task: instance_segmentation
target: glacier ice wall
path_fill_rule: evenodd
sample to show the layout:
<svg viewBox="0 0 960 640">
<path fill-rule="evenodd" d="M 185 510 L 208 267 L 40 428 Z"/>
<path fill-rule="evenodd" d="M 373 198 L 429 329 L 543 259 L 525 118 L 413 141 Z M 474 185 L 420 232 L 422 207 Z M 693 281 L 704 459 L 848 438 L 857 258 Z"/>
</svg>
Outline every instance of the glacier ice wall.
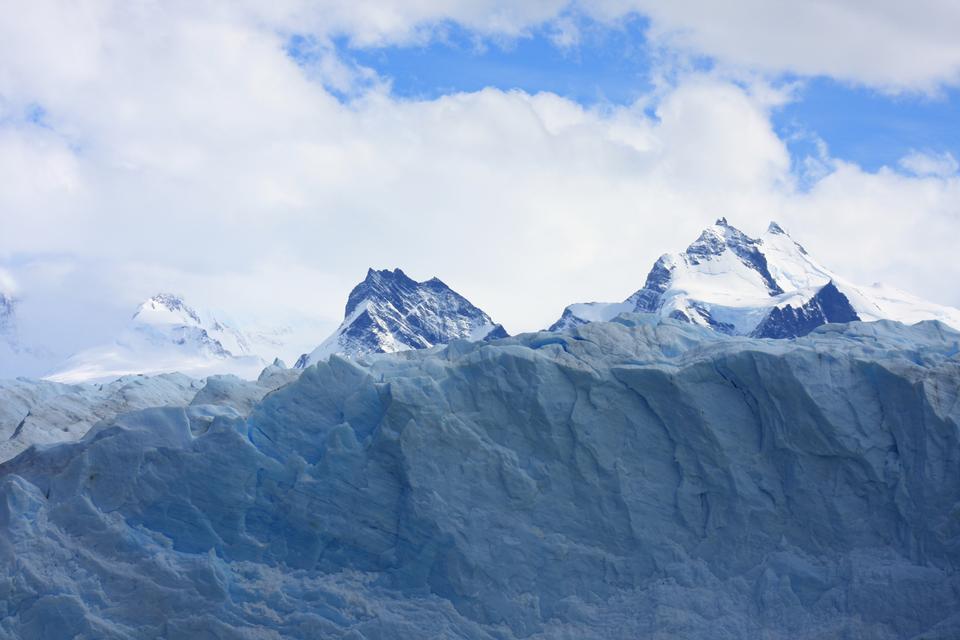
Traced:
<svg viewBox="0 0 960 640">
<path fill-rule="evenodd" d="M 123 413 L 155 407 L 195 405 L 205 404 L 232 407 L 239 415 L 246 416 L 266 394 L 296 378 L 300 374 L 275 363 L 265 368 L 256 381 L 248 381 L 229 374 L 209 376 L 201 381 L 179 373 L 125 376 L 104 384 L 91 383 L 69 384 L 22 378 L 11 380 L 0 380 L 0 462 L 10 459 L 32 445 L 46 445 L 79 439 L 98 421 L 110 421 Z"/>
<path fill-rule="evenodd" d="M 960 636 L 960 335 L 937 323 L 828 325 L 792 342 L 725 337 L 695 326 L 622 315 L 616 322 L 587 324 L 567 334 L 539 333 L 485 343 L 455 342 L 444 348 L 350 361 L 333 357 L 262 400 L 245 420 L 236 410 L 208 404 L 140 411 L 98 424 L 79 442 L 32 448 L 0 468 L 0 633 L 7 637 L 332 638 L 954 638 Z"/>
</svg>

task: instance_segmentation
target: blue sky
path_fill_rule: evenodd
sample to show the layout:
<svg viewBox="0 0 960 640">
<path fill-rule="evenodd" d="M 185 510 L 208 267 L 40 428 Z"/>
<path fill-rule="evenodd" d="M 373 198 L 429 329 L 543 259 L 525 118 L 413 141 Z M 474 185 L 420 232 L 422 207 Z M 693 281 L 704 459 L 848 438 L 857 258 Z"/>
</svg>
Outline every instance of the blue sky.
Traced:
<svg viewBox="0 0 960 640">
<path fill-rule="evenodd" d="M 343 37 L 335 42 L 341 53 L 391 79 L 394 92 L 398 96 L 429 99 L 457 91 L 474 91 L 489 87 L 504 89 L 519 89 L 530 93 L 549 91 L 585 104 L 610 103 L 629 103 L 650 91 L 650 51 L 645 47 L 644 29 L 647 23 L 643 18 L 634 16 L 627 19 L 615 29 L 592 23 L 581 24 L 578 44 L 565 46 L 556 43 L 547 29 L 536 29 L 528 36 L 508 39 L 483 39 L 455 24 L 444 25 L 442 37 L 422 46 L 400 45 L 378 48 L 352 48 Z"/>
<path fill-rule="evenodd" d="M 430 99 L 456 92 L 473 92 L 490 86 L 504 90 L 518 89 L 530 93 L 549 91 L 587 106 L 628 104 L 654 91 L 660 52 L 650 45 L 645 33 L 650 21 L 634 14 L 613 27 L 581 18 L 577 23 L 579 39 L 573 46 L 555 42 L 556 28 L 538 28 L 519 38 L 484 39 L 452 22 L 439 27 L 442 35 L 424 44 L 354 47 L 346 37 L 333 39 L 341 57 L 373 70 L 392 83 L 392 93 L 399 98 Z M 807 77 L 786 73 L 772 75 L 772 83 L 796 83 L 792 101 L 772 111 L 773 124 L 797 158 L 816 153 L 814 139 L 825 141 L 833 158 L 857 164 L 873 172 L 883 166 L 897 168 L 899 160 L 912 151 L 960 156 L 960 89 L 939 86 L 934 92 L 885 90 L 823 76 Z M 708 57 L 699 56 L 686 63 L 699 70 L 709 70 L 714 62 Z M 296 59 L 297 46 L 290 47 Z"/>
</svg>

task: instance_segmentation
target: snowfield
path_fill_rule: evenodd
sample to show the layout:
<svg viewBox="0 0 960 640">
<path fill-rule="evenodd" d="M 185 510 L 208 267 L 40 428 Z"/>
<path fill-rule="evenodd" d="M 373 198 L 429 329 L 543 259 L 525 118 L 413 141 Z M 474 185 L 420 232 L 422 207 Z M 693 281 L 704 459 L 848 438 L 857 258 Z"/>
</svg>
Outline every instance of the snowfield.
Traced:
<svg viewBox="0 0 960 640">
<path fill-rule="evenodd" d="M 79 441 L 31 448 L 0 468 L 0 638 L 469 638 L 474 639 L 795 638 L 960 638 L 960 334 L 935 321 L 909 327 L 890 322 L 831 324 L 791 341 L 728 336 L 695 324 L 647 315 L 621 315 L 614 320 L 484 342 L 454 341 L 444 348 L 323 361 L 296 376 L 273 371 L 278 389 L 257 400 L 240 381 L 211 386 L 188 406 L 148 409 L 106 418 Z M 224 400 L 243 397 L 239 410 Z"/>
</svg>

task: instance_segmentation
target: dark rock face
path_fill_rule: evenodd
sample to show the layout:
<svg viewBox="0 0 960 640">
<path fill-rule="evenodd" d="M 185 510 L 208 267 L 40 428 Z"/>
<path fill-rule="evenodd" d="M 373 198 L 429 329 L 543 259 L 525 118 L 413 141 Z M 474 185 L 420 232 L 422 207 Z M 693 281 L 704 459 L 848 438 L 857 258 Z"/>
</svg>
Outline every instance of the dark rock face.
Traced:
<svg viewBox="0 0 960 640">
<path fill-rule="evenodd" d="M 549 331 L 561 331 L 576 326 L 584 324 L 588 322 L 577 316 L 570 308 L 565 308 L 560 318 L 547 329 Z"/>
<path fill-rule="evenodd" d="M 444 344 L 456 339 L 491 339 L 508 336 L 502 325 L 495 325 L 489 316 L 437 278 L 421 282 L 414 281 L 401 270 L 377 270 L 369 269 L 365 279 L 352 290 L 348 297 L 344 322 L 333 336 L 311 354 L 300 358 L 295 366 L 299 369 L 335 353 L 352 357 L 366 353 L 385 353 L 411 349 L 421 349 Z"/>
<path fill-rule="evenodd" d="M 760 338 L 793 338 L 807 335 L 817 327 L 827 323 L 836 323 L 858 321 L 859 317 L 844 294 L 837 289 L 831 281 L 805 304 L 796 308 L 790 305 L 780 308 L 774 308 L 755 330 L 753 336 Z"/>
<path fill-rule="evenodd" d="M 369 270 L 366 279 L 350 292 L 344 316 L 350 317 L 361 303 L 370 302 L 368 309 L 360 314 L 344 333 L 352 341 L 369 346 L 371 352 L 384 352 L 383 344 L 375 340 L 374 327 L 382 324 L 395 339 L 411 348 L 424 348 L 445 343 L 462 335 L 463 328 L 470 324 L 492 324 L 488 316 L 437 278 L 420 283 L 413 280 L 398 268 L 392 271 L 386 270 L 379 271 Z"/>
</svg>

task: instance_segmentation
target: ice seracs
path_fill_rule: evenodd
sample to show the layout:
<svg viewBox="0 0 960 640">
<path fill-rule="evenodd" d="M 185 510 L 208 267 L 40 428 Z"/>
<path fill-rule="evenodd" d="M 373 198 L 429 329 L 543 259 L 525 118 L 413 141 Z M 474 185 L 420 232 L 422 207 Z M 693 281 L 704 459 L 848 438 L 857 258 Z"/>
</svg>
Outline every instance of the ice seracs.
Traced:
<svg viewBox="0 0 960 640">
<path fill-rule="evenodd" d="M 455 339 L 484 340 L 508 336 L 506 331 L 485 313 L 436 277 L 418 283 L 398 268 L 393 270 L 368 270 L 366 278 L 350 292 L 345 311 L 345 319 L 334 333 L 309 354 L 302 356 L 295 365 L 299 369 L 325 359 L 334 354 L 352 357 L 370 353 L 387 353 L 426 348 L 447 343 Z"/>
<path fill-rule="evenodd" d="M 613 322 L 591 322 L 566 334 L 544 333 L 409 352 L 402 357 L 328 358 L 244 412 L 216 402 L 247 396 L 243 382 L 224 377 L 184 407 L 150 409 L 105 419 L 78 442 L 29 449 L 0 467 L 0 638 L 199 638 L 384 640 L 437 639 L 489 640 L 794 639 L 946 640 L 960 638 L 960 471 L 959 334 L 933 321 L 908 327 L 890 322 L 831 324 L 791 342 L 727 336 L 688 322 L 625 314 Z"/>
<path fill-rule="evenodd" d="M 253 380 L 267 364 L 266 359 L 253 351 L 250 339 L 241 331 L 208 312 L 200 311 L 189 305 L 179 296 L 163 292 L 150 298 L 139 306 L 127 326 L 115 340 L 108 344 L 90 348 L 75 354 L 48 376 L 50 380 L 66 383 L 111 380 L 125 375 L 179 372 L 195 377 L 229 373 Z"/>
<path fill-rule="evenodd" d="M 609 320 L 623 312 L 645 312 L 698 324 L 726 334 L 784 338 L 800 337 L 823 323 L 889 319 L 911 324 L 924 320 L 938 320 L 960 329 L 960 310 L 933 304 L 882 285 L 867 287 L 855 285 L 822 266 L 776 222 L 771 222 L 766 232 L 755 240 L 720 218 L 681 253 L 663 255 L 654 264 L 643 287 L 621 303 L 582 303 L 568 306 L 550 329 L 562 331 L 587 322 Z"/>
<path fill-rule="evenodd" d="M 0 381 L 0 464 L 33 445 L 43 446 L 78 440 L 97 422 L 112 419 L 123 413 L 155 407 L 193 407 L 210 406 L 225 407 L 239 416 L 245 415 L 268 393 L 296 379 L 300 372 L 288 369 L 278 360 L 261 371 L 256 380 L 245 380 L 233 375 L 212 375 L 200 380 L 178 373 L 124 376 L 105 383 L 64 384 L 45 380 L 20 379 Z"/>
</svg>

